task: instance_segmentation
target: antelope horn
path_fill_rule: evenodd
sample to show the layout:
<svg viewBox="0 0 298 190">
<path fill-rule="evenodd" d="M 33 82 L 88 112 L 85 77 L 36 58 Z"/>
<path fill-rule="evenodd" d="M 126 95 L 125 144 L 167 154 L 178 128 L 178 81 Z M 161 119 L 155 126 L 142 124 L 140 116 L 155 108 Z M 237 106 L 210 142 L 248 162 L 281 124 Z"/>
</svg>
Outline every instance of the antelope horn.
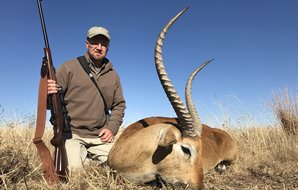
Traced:
<svg viewBox="0 0 298 190">
<path fill-rule="evenodd" d="M 201 65 L 196 70 L 192 72 L 188 79 L 185 90 L 185 94 L 186 104 L 191 116 L 192 116 L 194 123 L 194 129 L 196 136 L 201 136 L 202 128 L 202 124 L 193 102 L 191 92 L 192 82 L 195 77 L 196 77 L 197 73 L 203 69 L 206 65 L 214 60 L 215 59 L 212 59 L 205 62 Z"/>
<path fill-rule="evenodd" d="M 188 8 L 188 7 L 181 11 L 174 17 L 170 20 L 160 33 L 156 42 L 155 49 L 155 64 L 158 76 L 162 86 L 178 118 L 180 129 L 182 133 L 182 135 L 187 136 L 196 136 L 196 134 L 194 130 L 194 125 L 193 120 L 191 116 L 175 89 L 169 78 L 164 66 L 162 56 L 162 49 L 163 43 L 166 33 L 168 30 L 172 25 Z"/>
</svg>

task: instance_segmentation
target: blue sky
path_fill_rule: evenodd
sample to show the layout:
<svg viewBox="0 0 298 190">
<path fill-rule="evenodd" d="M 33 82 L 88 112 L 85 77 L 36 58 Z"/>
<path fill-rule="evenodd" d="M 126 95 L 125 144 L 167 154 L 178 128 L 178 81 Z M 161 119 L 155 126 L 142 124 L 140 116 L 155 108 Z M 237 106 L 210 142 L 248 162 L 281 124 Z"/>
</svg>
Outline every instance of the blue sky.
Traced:
<svg viewBox="0 0 298 190">
<path fill-rule="evenodd" d="M 202 117 L 203 122 L 207 123 L 215 120 L 222 116 L 229 118 L 233 115 L 250 114 L 259 121 L 268 122 L 271 118 L 268 103 L 272 97 L 272 93 L 287 87 L 292 92 L 297 92 L 298 77 L 297 73 L 298 69 L 298 0 L 248 0 L 244 1 L 234 0 L 221 1 L 217 0 L 121 0 L 98 1 L 92 0 L 81 1 L 65 0 L 43 0 L 42 3 L 53 60 L 56 69 L 63 62 L 85 53 L 85 41 L 88 28 L 94 25 L 104 26 L 110 30 L 112 39 L 108 57 L 120 75 L 127 103 L 127 108 L 124 122 L 128 123 L 144 117 L 156 115 L 169 116 L 175 115 L 162 89 L 155 71 L 153 52 L 156 38 L 162 28 L 169 20 L 173 16 L 185 7 L 190 6 L 189 10 L 178 20 L 168 33 L 164 45 L 164 60 L 168 73 L 180 96 L 184 99 L 184 88 L 188 75 L 199 65 L 208 59 L 215 58 L 214 62 L 206 67 L 197 77 L 193 84 L 193 98 L 198 110 Z M 9 117 L 15 113 L 19 115 L 36 112 L 39 74 L 44 45 L 36 1 L 15 0 L 15 1 L 0 1 L 0 20 L 1 26 L 0 45 L 1 53 L 0 74 L 1 84 L 0 103 L 5 110 L 5 116 Z"/>
</svg>

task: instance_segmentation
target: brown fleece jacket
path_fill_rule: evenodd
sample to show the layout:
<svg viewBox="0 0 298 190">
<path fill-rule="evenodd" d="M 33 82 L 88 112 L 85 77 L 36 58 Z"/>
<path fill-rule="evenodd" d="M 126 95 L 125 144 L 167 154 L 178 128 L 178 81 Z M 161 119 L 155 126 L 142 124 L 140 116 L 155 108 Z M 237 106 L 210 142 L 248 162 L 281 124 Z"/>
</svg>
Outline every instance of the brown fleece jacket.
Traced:
<svg viewBox="0 0 298 190">
<path fill-rule="evenodd" d="M 108 109 L 112 112 L 105 127 L 105 119 L 104 104 L 101 96 L 98 90 L 81 66 L 77 59 L 70 60 L 62 64 L 58 69 L 56 74 L 58 83 L 62 88 L 65 94 L 64 98 L 67 103 L 66 107 L 70 118 L 70 122 L 72 133 L 76 134 L 82 137 L 94 138 L 98 137 L 99 128 L 100 129 L 104 127 L 110 129 L 115 136 L 123 120 L 125 107 L 125 102 L 119 77 L 110 62 L 105 63 L 100 69 L 95 70 L 92 64 L 93 63 L 88 54 L 84 55 L 89 65 L 89 66 L 94 77 L 105 98 Z"/>
</svg>

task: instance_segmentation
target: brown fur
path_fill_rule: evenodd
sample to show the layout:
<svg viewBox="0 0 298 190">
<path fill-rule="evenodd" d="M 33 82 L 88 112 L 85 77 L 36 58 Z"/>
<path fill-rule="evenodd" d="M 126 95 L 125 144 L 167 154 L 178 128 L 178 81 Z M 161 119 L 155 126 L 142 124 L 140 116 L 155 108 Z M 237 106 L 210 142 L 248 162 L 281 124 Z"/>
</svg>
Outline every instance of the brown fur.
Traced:
<svg viewBox="0 0 298 190">
<path fill-rule="evenodd" d="M 180 132 L 177 128 L 178 123 L 176 118 L 157 117 L 151 117 L 137 121 L 126 128 L 117 140 L 109 154 L 108 161 L 109 165 L 121 175 L 134 182 L 141 183 L 147 182 L 153 180 L 158 176 L 168 183 L 176 184 L 180 183 L 184 184 L 188 184 L 195 189 L 199 189 L 203 187 L 203 172 L 213 168 L 222 161 L 231 162 L 235 160 L 237 153 L 237 147 L 236 143 L 229 134 L 222 130 L 203 125 L 203 128 L 201 137 L 182 137 Z M 190 149 L 190 156 L 188 153 Z"/>
</svg>

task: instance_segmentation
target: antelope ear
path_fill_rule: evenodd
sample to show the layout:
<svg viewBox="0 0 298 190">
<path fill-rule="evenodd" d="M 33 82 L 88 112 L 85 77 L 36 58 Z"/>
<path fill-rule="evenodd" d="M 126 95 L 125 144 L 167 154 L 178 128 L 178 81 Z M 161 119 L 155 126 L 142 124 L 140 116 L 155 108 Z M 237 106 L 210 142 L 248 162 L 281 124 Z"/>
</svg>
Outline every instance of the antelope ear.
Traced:
<svg viewBox="0 0 298 190">
<path fill-rule="evenodd" d="M 160 131 L 159 146 L 168 146 L 174 144 L 181 139 L 181 134 L 179 130 L 177 128 L 170 125 L 167 125 Z"/>
</svg>

